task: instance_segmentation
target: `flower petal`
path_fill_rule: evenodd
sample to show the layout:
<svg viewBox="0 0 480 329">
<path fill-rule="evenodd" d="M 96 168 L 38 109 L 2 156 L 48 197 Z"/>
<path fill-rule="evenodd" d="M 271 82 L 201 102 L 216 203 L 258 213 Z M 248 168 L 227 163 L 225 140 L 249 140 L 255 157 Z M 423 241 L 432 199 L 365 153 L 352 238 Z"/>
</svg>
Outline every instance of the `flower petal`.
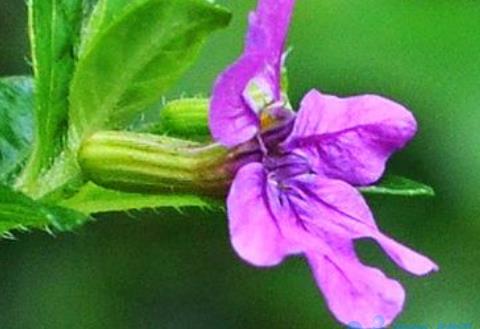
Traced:
<svg viewBox="0 0 480 329">
<path fill-rule="evenodd" d="M 418 253 L 402 244 L 383 234 L 380 234 L 375 238 L 382 248 L 397 265 L 403 269 L 417 276 L 422 276 L 439 270 L 438 265 L 424 255 Z"/>
<path fill-rule="evenodd" d="M 326 254 L 311 252 L 307 253 L 307 258 L 317 284 L 323 293 L 330 309 L 337 319 L 341 322 L 352 327 L 363 328 L 383 328 L 391 324 L 397 315 L 402 311 L 405 298 L 404 288 L 396 281 L 388 278 L 380 270 L 364 265 L 356 258 L 353 245 L 347 242 L 337 248 L 336 254 Z M 338 250 L 342 250 L 341 254 Z"/>
<path fill-rule="evenodd" d="M 326 178 L 316 174 L 303 174 L 286 180 L 284 184 L 289 186 L 290 190 L 288 191 L 290 204 L 294 206 L 299 217 L 307 228 L 312 231 L 319 231 L 334 234 L 340 237 L 353 239 L 367 237 L 377 233 L 378 229 L 372 214 L 367 204 L 360 193 L 353 187 L 343 181 Z"/>
<path fill-rule="evenodd" d="M 271 266 L 279 264 L 291 251 L 289 244 L 282 235 L 270 211 L 265 194 L 266 184 L 265 172 L 261 163 L 251 163 L 241 168 L 238 172 L 231 187 L 227 202 L 230 236 L 233 247 L 241 258 L 250 263 L 257 266 Z"/>
<path fill-rule="evenodd" d="M 235 63 L 224 71 L 218 78 L 213 89 L 209 121 L 211 133 L 215 140 L 228 147 L 233 147 L 250 139 L 259 131 L 259 120 L 256 113 L 249 105 L 249 98 L 245 99 L 245 91 L 251 81 L 256 80 L 262 88 L 273 94 L 266 96 L 277 101 L 281 100 L 280 83 L 281 70 L 283 50 L 295 0 L 260 0 L 256 11 L 250 14 L 249 26 L 244 53 Z"/>
<path fill-rule="evenodd" d="M 282 57 L 289 28 L 295 0 L 259 0 L 256 11 L 251 13 L 249 19 L 249 29 L 246 42 L 245 53 L 249 54 L 253 53 L 262 54 L 266 68 L 266 72 L 271 78 L 277 92 L 277 97 L 279 96 L 281 67 L 282 63 Z"/>
<path fill-rule="evenodd" d="M 307 230 L 323 239 L 327 236 L 336 236 L 340 240 L 352 240 L 362 238 L 374 238 L 394 262 L 403 269 L 415 275 L 424 275 L 438 270 L 438 266 L 428 258 L 404 246 L 382 233 L 377 227 L 371 211 L 360 193 L 354 188 L 345 182 L 325 178 L 312 174 L 297 176 L 286 183 L 296 192 L 290 192 L 289 200 L 295 207 L 297 213 Z"/>
<path fill-rule="evenodd" d="M 404 269 L 415 274 L 425 274 L 437 268 L 430 260 L 387 237 L 379 231 L 369 208 L 360 193 L 353 187 L 342 181 L 329 179 L 313 174 L 297 175 L 283 181 L 283 188 L 274 189 L 272 183 L 268 185 L 269 202 L 275 218 L 281 219 L 282 235 L 291 242 L 300 245 L 309 262 L 318 285 L 325 295 L 330 308 L 338 320 L 348 325 L 355 323 L 362 328 L 382 328 L 392 322 L 402 309 L 405 296 L 404 290 L 399 283 L 386 277 L 380 270 L 366 266 L 357 258 L 354 247 L 354 239 L 366 237 L 376 239 L 394 261 Z"/>
<path fill-rule="evenodd" d="M 309 152 L 312 157 L 312 164 L 317 172 L 329 177 L 343 180 L 353 185 L 366 185 L 374 183 L 382 176 L 387 161 L 394 152 L 404 147 L 407 142 L 413 137 L 416 131 L 416 122 L 412 114 L 404 107 L 394 102 L 379 96 L 368 95 L 346 98 L 324 95 L 314 89 L 305 96 L 296 120 L 295 127 L 285 144 L 289 148 L 299 147 Z"/>
<path fill-rule="evenodd" d="M 214 140 L 228 147 L 233 147 L 249 140 L 258 132 L 260 121 L 255 112 L 249 108 L 248 104 L 244 101 L 242 93 L 253 76 L 257 74 L 261 66 L 261 57 L 256 55 L 251 55 L 243 57 L 220 75 L 215 84 L 210 106 L 209 119 L 209 128 Z"/>
</svg>

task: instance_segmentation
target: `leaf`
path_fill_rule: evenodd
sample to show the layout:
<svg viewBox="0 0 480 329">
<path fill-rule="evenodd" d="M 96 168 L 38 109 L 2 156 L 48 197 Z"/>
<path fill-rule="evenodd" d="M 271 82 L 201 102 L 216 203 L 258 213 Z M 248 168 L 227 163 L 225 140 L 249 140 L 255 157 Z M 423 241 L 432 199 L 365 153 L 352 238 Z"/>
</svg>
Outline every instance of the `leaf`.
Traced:
<svg viewBox="0 0 480 329">
<path fill-rule="evenodd" d="M 75 46 L 75 54 L 78 59 L 79 56 L 80 51 L 81 53 L 82 46 L 87 38 L 87 33 L 86 33 L 89 29 L 88 27 L 92 20 L 93 16 L 93 12 L 95 7 L 98 2 L 98 0 L 82 0 L 82 4 L 83 14 L 82 24 L 80 38 L 79 37 Z"/>
<path fill-rule="evenodd" d="M 28 5 L 29 11 L 29 29 L 31 43 L 33 67 L 35 79 L 35 135 L 32 154 L 19 184 L 27 186 L 34 183 L 41 172 L 48 168 L 63 148 L 63 143 L 67 134 L 69 84 L 73 74 L 75 59 L 75 50 L 82 23 L 82 0 L 30 0 Z"/>
<path fill-rule="evenodd" d="M 410 179 L 398 176 L 391 175 L 387 175 L 376 185 L 372 186 L 368 186 L 359 188 L 360 191 L 365 194 L 381 194 L 385 195 L 408 196 L 434 196 L 435 194 L 434 190 L 429 186 L 415 181 Z"/>
<path fill-rule="evenodd" d="M 140 0 L 84 0 L 84 8 L 88 14 L 90 13 L 88 20 L 85 20 L 85 24 L 82 33 L 81 45 L 79 50 L 80 54 L 84 53 L 84 50 L 89 48 L 89 46 L 95 38 L 101 35 L 100 31 L 105 30 L 112 24 L 116 17 L 121 16 L 125 11 L 129 10 L 129 3 L 133 5 Z"/>
<path fill-rule="evenodd" d="M 98 130 L 125 127 L 129 125 L 133 116 L 159 100 L 165 92 L 181 75 L 195 59 L 204 40 L 211 31 L 226 26 L 230 19 L 230 13 L 205 0 L 138 0 L 134 1 L 118 0 L 100 0 L 95 7 L 90 23 L 84 33 L 84 41 L 81 48 L 79 60 L 72 84 L 70 98 L 71 107 L 70 114 L 72 145 L 76 148 L 82 138 Z"/>
<path fill-rule="evenodd" d="M 151 208 L 171 207 L 179 209 L 185 207 L 211 208 L 219 204 L 215 200 L 194 195 L 186 194 L 176 194 L 172 193 L 166 194 L 147 194 L 122 192 L 103 188 L 92 183 L 88 183 L 75 195 L 71 198 L 59 203 L 63 206 L 70 208 L 88 215 L 98 213 L 118 211 L 138 210 L 142 209 Z"/>
<path fill-rule="evenodd" d="M 5 186 L 0 185 L 0 234 L 4 235 L 8 234 L 13 230 L 42 229 L 51 231 L 52 230 L 61 232 L 70 231 L 84 223 L 89 219 L 88 216 L 72 210 L 55 206 L 52 206 L 35 201 L 20 193 L 16 192 Z"/>
<path fill-rule="evenodd" d="M 30 148 L 32 138 L 33 120 L 33 86 L 32 79 L 28 77 L 12 77 L 0 79 L 0 178 L 0 182 L 11 183 L 15 174 L 28 155 Z"/>
</svg>

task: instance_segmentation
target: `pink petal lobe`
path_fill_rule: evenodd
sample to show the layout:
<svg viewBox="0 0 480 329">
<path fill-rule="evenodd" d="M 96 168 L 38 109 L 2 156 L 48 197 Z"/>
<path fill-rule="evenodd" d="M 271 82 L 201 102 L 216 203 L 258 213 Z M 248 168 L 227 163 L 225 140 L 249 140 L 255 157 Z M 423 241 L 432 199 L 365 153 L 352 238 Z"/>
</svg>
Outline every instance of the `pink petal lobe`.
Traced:
<svg viewBox="0 0 480 329">
<path fill-rule="evenodd" d="M 256 11 L 251 13 L 249 19 L 249 30 L 247 36 L 245 51 L 248 54 L 253 53 L 262 54 L 264 65 L 262 75 L 264 79 L 269 80 L 275 96 L 279 101 L 280 97 L 280 86 L 282 59 L 293 10 L 295 4 L 295 0 L 259 0 Z"/>
<path fill-rule="evenodd" d="M 228 147 L 234 147 L 252 138 L 259 131 L 259 120 L 255 112 L 244 98 L 244 93 L 249 83 L 255 79 L 267 84 L 266 89 L 272 91 L 272 96 L 276 102 L 281 99 L 280 80 L 283 50 L 294 4 L 294 0 L 260 0 L 256 11 L 251 13 L 246 41 L 245 50 L 238 60 L 224 71 L 218 78 L 213 89 L 210 107 L 209 126 L 215 140 Z"/>
<path fill-rule="evenodd" d="M 241 168 L 238 172 L 231 187 L 227 202 L 229 222 L 230 236 L 232 244 L 235 250 L 241 258 L 250 263 L 257 266 L 273 266 L 279 264 L 291 251 L 289 244 L 282 235 L 269 209 L 265 195 L 266 181 L 266 175 L 262 165 L 259 163 L 251 163 Z"/>
<path fill-rule="evenodd" d="M 367 204 L 361 194 L 352 186 L 340 180 L 329 179 L 315 174 L 306 174 L 293 177 L 285 183 L 296 192 L 290 194 L 289 198 L 291 204 L 295 205 L 296 212 L 304 224 L 312 231 L 333 234 L 344 239 L 354 239 L 368 237 L 379 232 L 373 216 Z"/>
<path fill-rule="evenodd" d="M 335 96 L 324 95 L 314 89 L 304 97 L 298 114 L 293 132 L 286 143 L 288 147 L 299 147 L 309 152 L 317 172 L 331 178 L 341 179 L 355 186 L 372 184 L 382 176 L 387 161 L 394 152 L 404 147 L 416 132 L 416 122 L 412 114 L 404 107 L 383 97 L 372 95 L 368 95 L 345 98 L 339 98 Z"/>
<path fill-rule="evenodd" d="M 439 266 L 427 257 L 407 247 L 387 236 L 380 234 L 376 239 L 382 248 L 388 255 L 398 266 L 414 275 L 422 276 L 439 270 Z"/>
<path fill-rule="evenodd" d="M 360 192 L 348 184 L 342 181 L 329 179 L 316 175 L 303 175 L 296 177 L 289 182 L 289 186 L 295 186 L 297 190 L 296 194 L 290 197 L 291 203 L 297 207 L 296 211 L 305 226 L 323 240 L 331 236 L 336 237 L 340 240 L 352 240 L 363 238 L 371 238 L 377 241 L 382 248 L 393 261 L 404 270 L 416 275 L 424 275 L 438 270 L 438 266 L 428 258 L 414 251 L 385 235 L 378 229 L 373 216 L 366 202 Z"/>
<path fill-rule="evenodd" d="M 349 244 L 341 249 L 345 253 L 324 254 L 311 252 L 306 255 L 317 284 L 324 295 L 330 310 L 338 320 L 344 324 L 362 328 L 382 328 L 391 324 L 398 314 L 402 311 L 405 298 L 404 288 L 396 281 L 388 278 L 379 270 L 362 264 L 354 255 L 353 245 Z"/>
<path fill-rule="evenodd" d="M 228 147 L 233 147 L 249 140 L 259 131 L 259 120 L 256 113 L 245 103 L 242 94 L 247 85 L 254 75 L 257 74 L 261 66 L 261 57 L 252 55 L 242 57 L 239 60 L 220 75 L 215 84 L 210 105 L 209 118 L 209 126 L 213 139 Z"/>
</svg>

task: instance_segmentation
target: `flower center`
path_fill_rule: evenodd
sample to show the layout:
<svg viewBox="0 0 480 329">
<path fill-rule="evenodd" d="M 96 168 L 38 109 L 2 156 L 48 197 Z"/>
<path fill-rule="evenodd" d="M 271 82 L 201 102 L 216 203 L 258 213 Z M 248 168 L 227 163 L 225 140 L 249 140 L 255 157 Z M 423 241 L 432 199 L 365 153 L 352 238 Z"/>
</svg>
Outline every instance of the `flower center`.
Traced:
<svg viewBox="0 0 480 329">
<path fill-rule="evenodd" d="M 249 107 L 259 118 L 261 131 L 263 132 L 271 129 L 281 124 L 287 119 L 292 117 L 293 113 L 289 107 L 288 102 L 285 95 L 278 97 L 277 92 L 271 88 L 271 83 L 265 78 L 261 76 L 257 76 L 248 83 L 243 92 L 243 99 Z"/>
<path fill-rule="evenodd" d="M 261 111 L 260 116 L 260 126 L 262 131 L 267 130 L 275 126 L 277 122 L 277 121 L 271 114 L 266 111 Z"/>
<path fill-rule="evenodd" d="M 274 154 L 265 156 L 263 160 L 264 165 L 268 172 L 270 178 L 274 180 L 281 186 L 286 179 L 303 174 L 312 173 L 311 166 L 306 156 L 297 151 L 287 152 L 289 153 L 278 154 Z"/>
</svg>

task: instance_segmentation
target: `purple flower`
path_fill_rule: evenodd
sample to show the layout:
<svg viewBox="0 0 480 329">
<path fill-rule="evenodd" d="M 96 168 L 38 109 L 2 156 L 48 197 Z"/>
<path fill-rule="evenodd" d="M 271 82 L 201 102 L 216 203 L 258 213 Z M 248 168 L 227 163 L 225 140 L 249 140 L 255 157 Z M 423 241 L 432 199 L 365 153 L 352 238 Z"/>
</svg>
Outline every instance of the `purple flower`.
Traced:
<svg viewBox="0 0 480 329">
<path fill-rule="evenodd" d="M 284 44 L 295 0 L 260 0 L 257 10 L 251 14 L 245 50 L 242 56 L 219 77 L 214 88 L 209 121 L 212 134 L 217 141 L 228 147 L 255 144 L 259 156 L 239 169 L 232 184 L 227 201 L 230 234 L 233 247 L 241 258 L 255 266 L 273 266 L 279 264 L 286 256 L 302 254 L 306 257 L 317 283 L 334 315 L 343 324 L 355 322 L 366 328 L 372 327 L 379 316 L 385 319 L 385 325 L 390 324 L 402 309 L 405 297 L 404 289 L 397 281 L 387 278 L 380 270 L 365 265 L 358 259 L 354 247 L 354 240 L 362 238 L 373 238 L 398 266 L 415 275 L 423 275 L 439 269 L 432 261 L 390 238 L 380 231 L 367 204 L 355 187 L 372 184 L 382 176 L 387 161 L 393 152 L 402 148 L 416 133 L 416 122 L 411 113 L 402 106 L 379 96 L 368 95 L 345 98 L 325 95 L 313 90 L 304 97 L 299 112 L 294 114 L 281 90 L 281 73 Z"/>
</svg>

